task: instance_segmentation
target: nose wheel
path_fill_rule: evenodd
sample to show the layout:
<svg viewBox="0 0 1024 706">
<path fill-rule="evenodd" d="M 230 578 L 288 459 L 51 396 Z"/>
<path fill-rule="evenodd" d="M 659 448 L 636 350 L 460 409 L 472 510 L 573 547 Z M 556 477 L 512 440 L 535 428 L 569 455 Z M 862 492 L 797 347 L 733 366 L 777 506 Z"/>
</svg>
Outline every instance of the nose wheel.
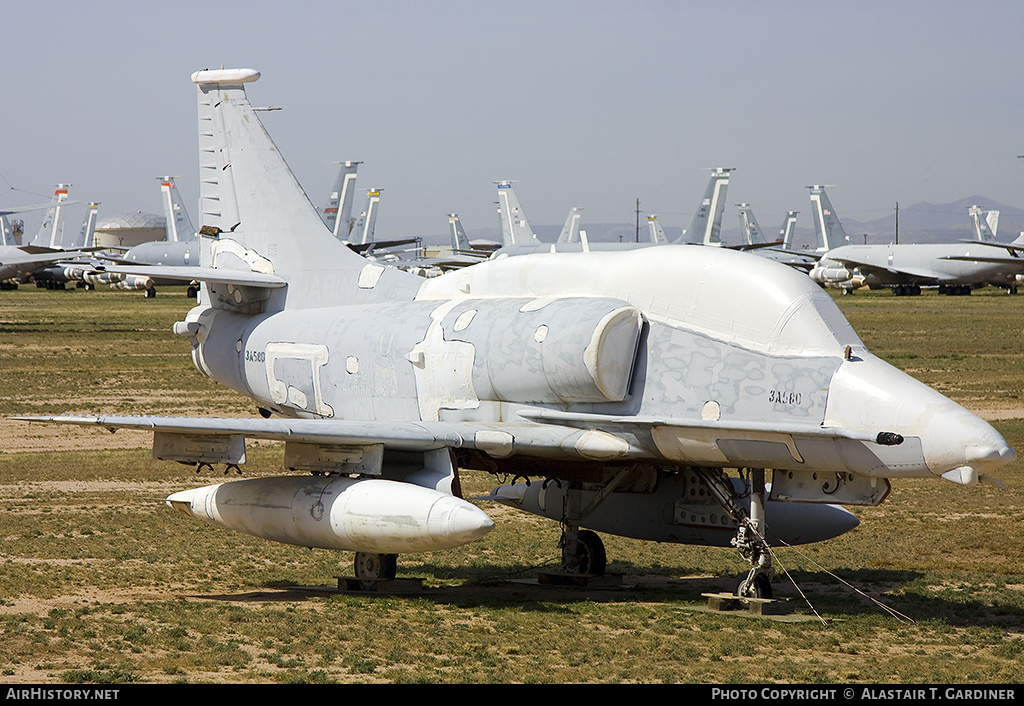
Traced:
<svg viewBox="0 0 1024 706">
<path fill-rule="evenodd" d="M 751 569 L 739 575 L 733 589 L 733 595 L 745 598 L 773 599 L 770 580 L 773 573 L 772 560 L 770 549 L 764 537 L 766 527 L 765 516 L 766 487 L 764 469 L 750 469 L 749 513 L 739 505 L 739 496 L 727 478 L 719 471 L 707 468 L 696 468 L 697 475 L 722 507 L 739 525 L 735 536 L 731 542 L 751 565 Z"/>
</svg>

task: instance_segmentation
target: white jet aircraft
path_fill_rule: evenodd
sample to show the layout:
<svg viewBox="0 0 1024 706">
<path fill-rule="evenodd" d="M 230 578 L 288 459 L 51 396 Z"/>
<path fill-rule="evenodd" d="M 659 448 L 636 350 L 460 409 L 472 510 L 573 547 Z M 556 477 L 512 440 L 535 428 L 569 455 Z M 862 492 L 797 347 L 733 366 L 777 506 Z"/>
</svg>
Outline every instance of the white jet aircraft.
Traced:
<svg viewBox="0 0 1024 706">
<path fill-rule="evenodd" d="M 188 275 L 203 282 L 198 303 L 173 330 L 191 343 L 193 363 L 206 375 L 252 398 L 263 418 L 72 416 L 25 418 L 32 421 L 153 430 L 155 457 L 197 464 L 242 464 L 247 438 L 284 440 L 286 475 L 220 483 L 173 493 L 166 502 L 186 516 L 279 542 L 356 552 L 356 575 L 371 578 L 394 576 L 397 553 L 443 549 L 479 539 L 494 525 L 482 509 L 460 497 L 459 468 L 538 479 L 494 488 L 488 499 L 560 521 L 564 570 L 589 575 L 605 570 L 600 531 L 655 541 L 738 547 L 751 565 L 735 591 L 742 596 L 770 595 L 771 544 L 821 541 L 853 528 L 858 520 L 837 504 L 876 505 L 886 499 L 892 478 L 945 479 L 965 486 L 997 482 L 991 474 L 1017 456 L 997 431 L 972 413 L 869 353 L 829 296 L 802 274 L 765 258 L 727 249 L 668 245 L 629 251 L 528 255 L 488 261 L 428 279 L 368 261 L 341 244 L 322 222 L 247 100 L 246 85 L 260 78 L 254 69 L 196 71 L 199 106 L 202 265 Z M 725 474 L 727 468 L 747 469 L 740 479 Z"/>
<path fill-rule="evenodd" d="M 1024 262 L 1010 245 L 978 241 L 951 243 L 902 243 L 851 245 L 828 199 L 823 186 L 810 186 L 816 231 L 825 251 L 817 265 L 810 272 L 811 279 L 825 286 L 836 286 L 849 295 L 857 287 L 866 285 L 873 289 L 890 288 L 895 295 L 919 295 L 923 286 L 937 286 L 940 293 L 950 295 L 969 295 L 974 288 L 983 287 L 990 283 L 1002 282 L 1001 286 L 1012 286 L 1024 269 Z M 992 247 L 1004 248 L 1004 254 L 993 253 Z"/>
</svg>

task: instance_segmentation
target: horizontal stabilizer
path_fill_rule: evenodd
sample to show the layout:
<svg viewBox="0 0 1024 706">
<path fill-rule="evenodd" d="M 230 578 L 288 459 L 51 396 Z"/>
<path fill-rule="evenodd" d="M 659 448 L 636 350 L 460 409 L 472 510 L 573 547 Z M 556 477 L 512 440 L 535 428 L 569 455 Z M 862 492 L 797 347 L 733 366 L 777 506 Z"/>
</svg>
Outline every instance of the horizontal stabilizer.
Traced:
<svg viewBox="0 0 1024 706">
<path fill-rule="evenodd" d="M 203 267 L 183 266 L 129 266 L 113 265 L 102 268 L 103 271 L 161 279 L 178 280 L 185 282 L 205 282 L 213 284 L 231 284 L 242 286 L 269 288 L 278 288 L 286 286 L 287 282 L 282 278 L 275 275 L 250 271 Z"/>
</svg>

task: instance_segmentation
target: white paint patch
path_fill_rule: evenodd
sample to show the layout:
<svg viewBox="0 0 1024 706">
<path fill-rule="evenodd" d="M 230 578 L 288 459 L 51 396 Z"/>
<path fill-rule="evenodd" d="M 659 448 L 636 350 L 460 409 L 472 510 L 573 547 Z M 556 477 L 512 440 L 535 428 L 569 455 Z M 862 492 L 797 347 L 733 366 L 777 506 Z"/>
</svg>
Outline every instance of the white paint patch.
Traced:
<svg viewBox="0 0 1024 706">
<path fill-rule="evenodd" d="M 363 267 L 358 278 L 358 287 L 364 289 L 372 289 L 377 285 L 386 268 L 382 266 L 370 263 Z"/>
<path fill-rule="evenodd" d="M 265 366 L 271 399 L 276 403 L 299 407 L 325 417 L 333 417 L 333 408 L 324 401 L 320 376 L 322 367 L 327 364 L 329 357 L 328 347 L 320 344 L 301 344 L 286 342 L 270 342 L 265 347 Z M 308 397 L 299 390 L 276 377 L 275 363 L 280 360 L 296 360 L 309 363 L 309 377 L 314 397 L 313 404 L 310 408 Z"/>
<path fill-rule="evenodd" d="M 413 363 L 421 420 L 439 421 L 439 409 L 476 409 L 480 403 L 472 382 L 472 373 L 475 349 L 471 343 L 445 340 L 441 321 L 460 301 L 452 299 L 430 312 L 432 321 L 422 341 L 416 344 L 407 357 Z"/>
</svg>

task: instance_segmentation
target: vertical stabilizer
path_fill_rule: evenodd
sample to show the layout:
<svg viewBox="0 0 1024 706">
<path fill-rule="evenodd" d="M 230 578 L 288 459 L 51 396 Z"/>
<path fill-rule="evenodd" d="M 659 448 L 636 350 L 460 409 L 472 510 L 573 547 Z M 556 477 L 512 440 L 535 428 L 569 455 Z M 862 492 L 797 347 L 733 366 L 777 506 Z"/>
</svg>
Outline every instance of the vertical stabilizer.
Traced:
<svg viewBox="0 0 1024 706">
<path fill-rule="evenodd" d="M 825 186 L 819 185 L 809 186 L 816 240 L 819 252 L 826 252 L 831 249 L 847 244 L 849 239 L 833 209 L 825 191 Z"/>
<path fill-rule="evenodd" d="M 467 252 L 472 250 L 468 237 L 460 221 L 458 214 L 454 213 L 448 214 L 451 237 L 451 246 L 453 251 L 460 252 L 458 251 Z"/>
<path fill-rule="evenodd" d="M 676 242 L 720 246 L 722 242 L 720 237 L 722 217 L 724 212 L 726 193 L 729 181 L 729 176 L 733 168 L 713 168 L 707 188 L 697 211 L 694 215 L 688 228 Z"/>
<path fill-rule="evenodd" d="M 354 199 L 357 168 L 361 162 L 353 161 L 339 162 L 340 168 L 327 202 L 321 214 L 324 221 L 335 237 L 343 241 L 349 241 L 352 224 L 352 210 Z"/>
<path fill-rule="evenodd" d="M 798 211 L 788 211 L 783 223 L 779 231 L 778 239 L 783 242 L 783 247 L 787 249 L 791 248 L 797 220 Z"/>
<path fill-rule="evenodd" d="M 497 184 L 499 221 L 501 225 L 501 237 L 503 246 L 522 244 L 539 244 L 540 242 L 532 230 L 524 214 L 510 181 L 498 181 Z"/>
<path fill-rule="evenodd" d="M 0 213 L 0 245 L 9 246 L 16 246 L 19 244 L 16 241 L 11 223 L 8 218 L 6 213 Z"/>
<path fill-rule="evenodd" d="M 739 217 L 745 245 L 756 245 L 768 243 L 764 236 L 749 204 L 745 203 L 737 204 L 739 212 Z"/>
<path fill-rule="evenodd" d="M 664 244 L 668 242 L 664 231 L 656 215 L 648 215 L 648 223 L 651 242 L 657 244 Z"/>
<path fill-rule="evenodd" d="M 581 214 L 582 209 L 578 207 L 573 207 L 570 212 L 565 222 L 558 238 L 557 242 L 562 243 L 573 243 L 580 242 L 580 238 L 579 234 L 580 230 Z"/>
<path fill-rule="evenodd" d="M 973 205 L 969 207 L 969 213 L 972 223 L 976 240 L 987 242 L 995 241 L 998 224 L 999 211 L 995 210 L 986 211 L 982 211 L 980 207 Z"/>
<path fill-rule="evenodd" d="M 273 309 L 335 304 L 339 289 L 373 298 L 399 287 L 407 294 L 420 280 L 414 275 L 372 264 L 335 238 L 307 197 L 246 97 L 245 85 L 258 79 L 261 74 L 253 69 L 200 70 L 191 77 L 197 88 L 199 137 L 201 225 L 203 266 L 271 274 L 286 281 L 288 286 L 271 292 L 264 308 Z M 214 301 L 226 301 L 231 292 L 226 292 Z"/>
<path fill-rule="evenodd" d="M 349 241 L 355 244 L 368 244 L 374 242 L 375 223 L 377 216 L 381 193 L 383 189 L 368 189 L 366 207 L 354 224 L 351 229 Z"/>
<path fill-rule="evenodd" d="M 36 246 L 58 249 L 61 245 L 63 229 L 64 209 L 64 202 L 67 201 L 69 184 L 58 184 L 56 188 L 49 207 L 37 234 L 30 244 Z"/>
<path fill-rule="evenodd" d="M 188 215 L 182 199 L 172 176 L 157 177 L 160 181 L 161 195 L 165 218 L 166 238 L 168 242 L 175 242 L 191 240 L 197 237 L 196 232 Z"/>
<path fill-rule="evenodd" d="M 94 246 L 94 236 L 99 202 L 90 202 L 87 206 L 86 216 L 78 234 L 70 243 L 66 244 L 65 249 L 71 249 L 88 248 Z"/>
</svg>

